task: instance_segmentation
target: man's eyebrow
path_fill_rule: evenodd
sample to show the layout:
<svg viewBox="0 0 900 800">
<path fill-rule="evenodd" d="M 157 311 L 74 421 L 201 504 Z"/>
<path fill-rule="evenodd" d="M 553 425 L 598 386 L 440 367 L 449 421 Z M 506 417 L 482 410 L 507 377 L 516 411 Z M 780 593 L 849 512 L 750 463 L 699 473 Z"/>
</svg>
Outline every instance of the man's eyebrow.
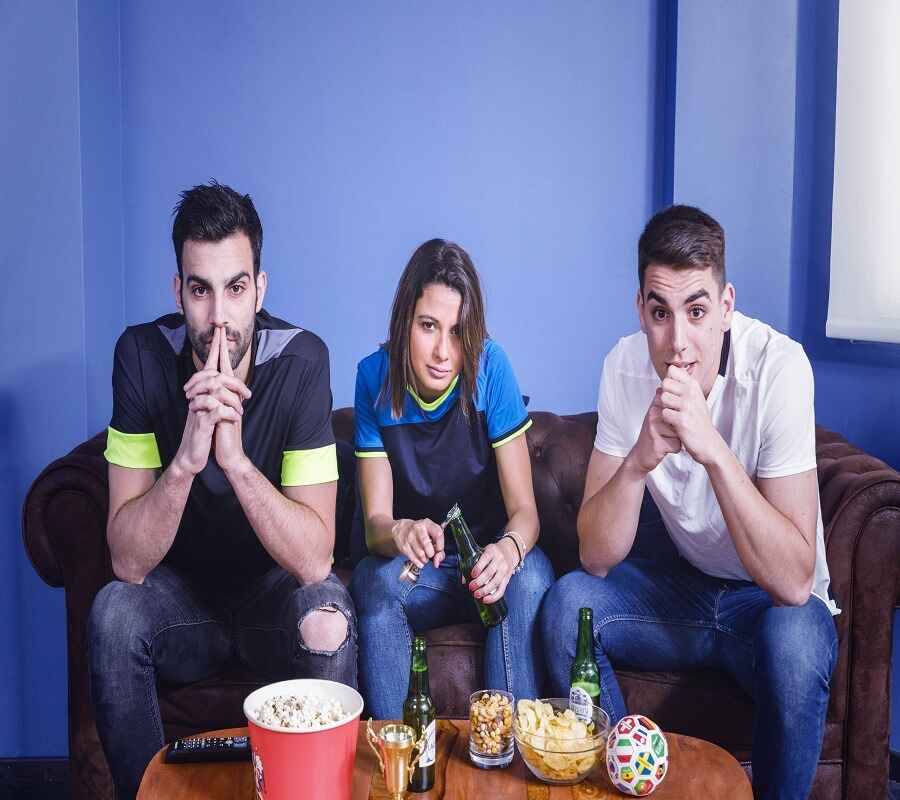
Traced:
<svg viewBox="0 0 900 800">
<path fill-rule="evenodd" d="M 648 293 L 646 299 L 647 301 L 654 300 L 659 304 L 664 307 L 668 308 L 668 304 L 665 299 L 660 296 L 654 291 L 650 290 Z"/>
<path fill-rule="evenodd" d="M 212 285 L 209 281 L 194 275 L 189 275 L 186 281 L 189 284 L 197 284 L 206 288 L 211 289 Z M 244 278 L 250 278 L 248 271 L 241 271 L 227 280 L 225 285 L 227 287 L 232 285 Z"/>
<path fill-rule="evenodd" d="M 710 296 L 707 290 L 702 289 L 687 297 L 684 302 L 684 306 L 690 304 L 702 298 L 710 299 Z"/>
<path fill-rule="evenodd" d="M 226 286 L 230 286 L 245 278 L 249 279 L 250 275 L 247 271 L 242 271 L 238 273 L 231 278 L 226 281 Z"/>
</svg>

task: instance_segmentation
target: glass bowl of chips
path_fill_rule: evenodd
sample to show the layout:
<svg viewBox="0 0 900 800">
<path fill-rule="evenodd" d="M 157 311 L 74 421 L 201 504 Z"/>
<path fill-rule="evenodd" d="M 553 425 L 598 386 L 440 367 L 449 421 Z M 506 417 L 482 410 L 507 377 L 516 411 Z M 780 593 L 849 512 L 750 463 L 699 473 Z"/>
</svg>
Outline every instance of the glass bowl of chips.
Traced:
<svg viewBox="0 0 900 800">
<path fill-rule="evenodd" d="M 606 739 L 610 729 L 610 721 L 607 713 L 597 706 L 592 706 L 592 720 L 586 721 L 578 718 L 569 707 L 569 698 L 548 698 L 537 700 L 519 700 L 513 720 L 513 733 L 519 752 L 532 773 L 541 780 L 552 784 L 569 785 L 582 781 L 599 765 L 605 765 Z"/>
</svg>

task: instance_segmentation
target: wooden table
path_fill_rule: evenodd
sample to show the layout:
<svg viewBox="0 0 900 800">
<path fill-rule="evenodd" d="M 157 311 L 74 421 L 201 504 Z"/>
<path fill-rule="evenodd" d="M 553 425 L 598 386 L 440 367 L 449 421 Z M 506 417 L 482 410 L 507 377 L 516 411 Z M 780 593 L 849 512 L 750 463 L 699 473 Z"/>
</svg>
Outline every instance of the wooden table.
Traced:
<svg viewBox="0 0 900 800">
<path fill-rule="evenodd" d="M 433 789 L 425 793 L 408 795 L 409 800 L 460 800 L 480 797 L 495 800 L 554 800 L 575 799 L 620 800 L 624 796 L 612 787 L 602 763 L 588 780 L 572 786 L 552 786 L 535 779 L 517 753 L 508 769 L 483 770 L 473 766 L 468 760 L 468 738 L 469 724 L 467 720 L 439 720 L 438 725 L 436 775 Z M 656 800 L 753 800 L 750 784 L 739 763 L 726 751 L 706 741 L 676 734 L 667 734 L 669 749 L 669 772 L 652 797 Z M 163 763 L 161 750 L 148 765 L 138 793 L 139 800 L 255 800 L 253 774 L 249 762 L 209 764 L 170 765 Z M 366 741 L 364 720 L 360 725 L 353 781 L 353 800 L 387 800 L 388 796 L 373 753 Z M 208 733 L 212 736 L 247 735 L 245 727 Z"/>
</svg>

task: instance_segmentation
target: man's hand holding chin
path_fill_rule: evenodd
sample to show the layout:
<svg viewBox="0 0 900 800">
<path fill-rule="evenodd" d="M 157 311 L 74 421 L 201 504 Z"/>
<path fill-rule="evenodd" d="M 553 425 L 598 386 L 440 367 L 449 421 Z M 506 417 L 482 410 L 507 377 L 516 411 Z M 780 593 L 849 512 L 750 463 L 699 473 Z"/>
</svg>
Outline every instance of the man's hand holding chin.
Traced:
<svg viewBox="0 0 900 800">
<path fill-rule="evenodd" d="M 660 399 L 662 390 L 658 388 L 645 416 L 639 436 L 637 441 L 626 459 L 626 464 L 637 471 L 642 477 L 653 470 L 668 454 L 681 452 L 682 444 L 675 431 L 663 418 L 663 407 Z"/>
<path fill-rule="evenodd" d="M 670 364 L 665 378 L 662 383 L 659 399 L 662 406 L 662 418 L 672 428 L 685 449 L 696 462 L 708 467 L 717 457 L 725 443 L 712 421 L 706 399 L 700 385 L 687 370 Z"/>
</svg>

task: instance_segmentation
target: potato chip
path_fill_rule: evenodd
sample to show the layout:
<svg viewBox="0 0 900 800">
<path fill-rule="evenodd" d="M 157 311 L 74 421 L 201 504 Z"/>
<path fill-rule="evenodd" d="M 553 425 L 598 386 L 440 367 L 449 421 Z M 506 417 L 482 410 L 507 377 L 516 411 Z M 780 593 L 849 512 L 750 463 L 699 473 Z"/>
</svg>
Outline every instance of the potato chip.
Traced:
<svg viewBox="0 0 900 800">
<path fill-rule="evenodd" d="M 555 711 L 552 705 L 538 700 L 520 700 L 517 705 L 516 721 L 520 751 L 528 764 L 551 780 L 572 781 L 585 776 L 597 762 L 597 752 L 605 746 L 602 740 L 596 744 L 592 741 L 594 727 L 593 723 L 586 724 L 569 709 Z"/>
</svg>

